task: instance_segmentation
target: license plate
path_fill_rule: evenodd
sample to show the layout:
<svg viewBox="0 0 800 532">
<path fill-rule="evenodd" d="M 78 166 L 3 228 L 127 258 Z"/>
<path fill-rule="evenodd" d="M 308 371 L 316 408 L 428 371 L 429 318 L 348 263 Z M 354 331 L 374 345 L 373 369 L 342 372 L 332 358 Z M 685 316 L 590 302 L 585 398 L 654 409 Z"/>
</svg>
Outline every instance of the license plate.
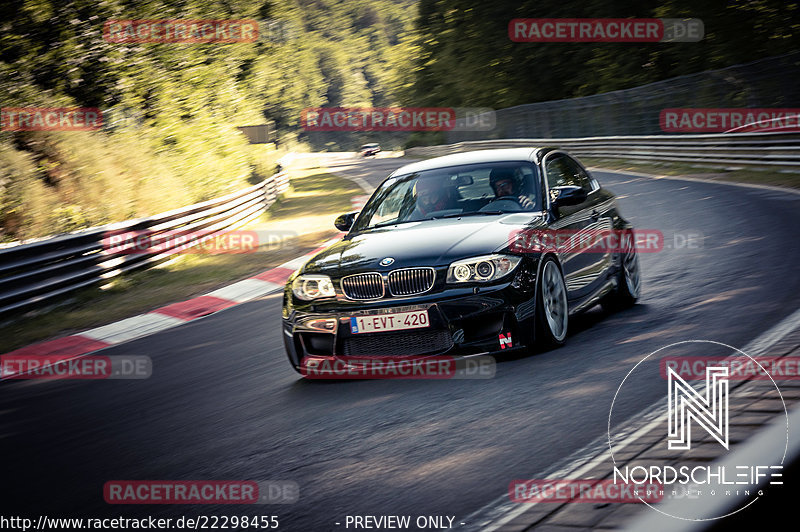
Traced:
<svg viewBox="0 0 800 532">
<path fill-rule="evenodd" d="M 423 310 L 407 312 L 360 316 L 350 318 L 351 332 L 357 334 L 412 329 L 429 327 L 428 313 L 427 309 Z"/>
</svg>

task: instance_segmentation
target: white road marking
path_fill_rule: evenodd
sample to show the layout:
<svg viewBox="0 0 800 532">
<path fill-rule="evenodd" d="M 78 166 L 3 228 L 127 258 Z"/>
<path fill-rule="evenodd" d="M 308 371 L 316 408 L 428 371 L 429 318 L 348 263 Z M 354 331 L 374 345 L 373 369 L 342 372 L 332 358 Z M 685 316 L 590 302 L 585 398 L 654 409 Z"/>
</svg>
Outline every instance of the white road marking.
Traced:
<svg viewBox="0 0 800 532">
<path fill-rule="evenodd" d="M 302 267 L 309 259 L 309 256 L 303 256 L 295 259 L 282 264 L 278 267 L 282 268 L 286 268 L 295 271 Z"/>
<path fill-rule="evenodd" d="M 240 303 L 252 300 L 275 291 L 281 289 L 282 285 L 272 282 L 255 279 L 246 279 L 205 294 L 206 295 L 233 301 Z"/>
<path fill-rule="evenodd" d="M 80 333 L 80 335 L 112 344 L 118 344 L 130 340 L 146 336 L 162 330 L 171 328 L 186 322 L 185 320 L 161 314 L 153 313 L 148 313 L 135 316 L 104 326 Z"/>
</svg>

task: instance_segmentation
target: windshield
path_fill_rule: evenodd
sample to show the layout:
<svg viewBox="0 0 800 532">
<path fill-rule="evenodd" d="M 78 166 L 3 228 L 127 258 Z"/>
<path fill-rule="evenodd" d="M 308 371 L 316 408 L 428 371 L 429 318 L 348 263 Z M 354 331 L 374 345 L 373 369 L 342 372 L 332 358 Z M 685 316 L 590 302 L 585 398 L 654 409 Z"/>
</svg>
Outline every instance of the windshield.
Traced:
<svg viewBox="0 0 800 532">
<path fill-rule="evenodd" d="M 528 162 L 494 162 L 435 169 L 393 177 L 384 182 L 364 207 L 353 229 L 357 231 L 393 224 L 450 217 L 490 215 L 511 212 L 537 211 L 541 209 L 539 178 L 535 166 Z"/>
</svg>

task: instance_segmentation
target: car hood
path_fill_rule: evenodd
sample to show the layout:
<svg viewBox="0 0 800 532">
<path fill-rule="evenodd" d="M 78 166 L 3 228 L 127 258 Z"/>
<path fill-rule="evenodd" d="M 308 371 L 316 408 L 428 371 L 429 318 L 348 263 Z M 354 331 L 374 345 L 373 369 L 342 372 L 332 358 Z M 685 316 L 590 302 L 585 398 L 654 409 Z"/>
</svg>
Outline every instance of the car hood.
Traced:
<svg viewBox="0 0 800 532">
<path fill-rule="evenodd" d="M 345 275 L 366 271 L 380 271 L 415 266 L 443 266 L 460 259 L 502 251 L 508 247 L 514 231 L 527 227 L 538 227 L 544 223 L 542 213 L 511 213 L 497 216 L 482 216 L 413 222 L 379 228 L 347 236 L 335 244 L 312 257 L 302 269 L 302 273 L 322 273 L 334 276 Z M 392 263 L 382 267 L 379 262 L 389 258 L 394 259 Z"/>
</svg>

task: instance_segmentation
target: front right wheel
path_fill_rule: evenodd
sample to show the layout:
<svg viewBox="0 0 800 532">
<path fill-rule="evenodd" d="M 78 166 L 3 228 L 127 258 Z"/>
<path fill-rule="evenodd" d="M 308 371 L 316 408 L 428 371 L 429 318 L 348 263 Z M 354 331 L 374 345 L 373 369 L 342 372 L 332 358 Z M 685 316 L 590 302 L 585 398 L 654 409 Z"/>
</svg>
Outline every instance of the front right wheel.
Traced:
<svg viewBox="0 0 800 532">
<path fill-rule="evenodd" d="M 633 306 L 639 298 L 641 289 L 641 276 L 638 255 L 632 246 L 621 253 L 617 274 L 617 287 L 600 302 L 604 309 L 610 311 L 617 311 Z"/>
</svg>

